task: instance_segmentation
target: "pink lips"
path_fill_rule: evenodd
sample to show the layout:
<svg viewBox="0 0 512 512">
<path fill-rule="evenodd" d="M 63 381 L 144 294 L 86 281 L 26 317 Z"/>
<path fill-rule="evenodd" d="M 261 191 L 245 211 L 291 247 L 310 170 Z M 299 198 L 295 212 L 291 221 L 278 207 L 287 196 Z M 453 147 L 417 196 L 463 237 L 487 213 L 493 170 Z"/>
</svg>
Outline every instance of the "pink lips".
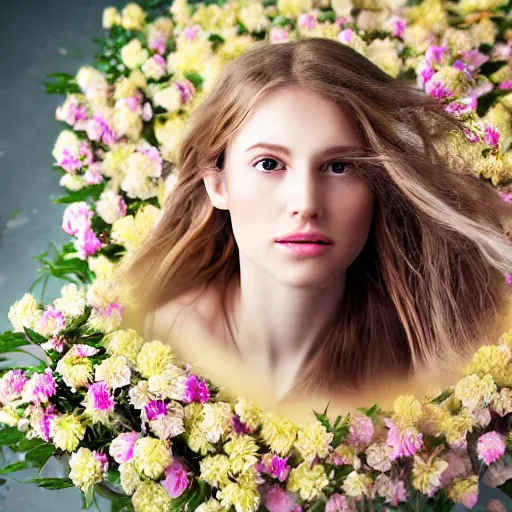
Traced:
<svg viewBox="0 0 512 512">
<path fill-rule="evenodd" d="M 329 250 L 332 245 L 332 240 L 321 233 L 317 232 L 295 232 L 283 238 L 276 240 L 280 247 L 283 247 L 286 251 L 298 256 L 308 257 L 321 255 Z"/>
</svg>

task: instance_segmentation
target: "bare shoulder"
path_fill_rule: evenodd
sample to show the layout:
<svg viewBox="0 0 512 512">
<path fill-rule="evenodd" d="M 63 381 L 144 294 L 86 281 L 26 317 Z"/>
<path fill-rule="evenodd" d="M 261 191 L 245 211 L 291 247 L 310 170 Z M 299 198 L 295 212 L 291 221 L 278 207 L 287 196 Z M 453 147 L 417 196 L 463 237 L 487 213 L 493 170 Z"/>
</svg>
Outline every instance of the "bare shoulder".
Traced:
<svg viewBox="0 0 512 512">
<path fill-rule="evenodd" d="M 164 342 L 168 340 L 172 333 L 183 328 L 187 328 L 192 326 L 210 330 L 214 328 L 215 324 L 215 320 L 218 316 L 218 307 L 217 309 L 218 297 L 216 286 L 211 285 L 209 286 L 201 286 L 188 291 L 175 298 L 164 303 L 146 317 L 144 326 L 145 334 L 149 339 L 159 339 Z"/>
</svg>

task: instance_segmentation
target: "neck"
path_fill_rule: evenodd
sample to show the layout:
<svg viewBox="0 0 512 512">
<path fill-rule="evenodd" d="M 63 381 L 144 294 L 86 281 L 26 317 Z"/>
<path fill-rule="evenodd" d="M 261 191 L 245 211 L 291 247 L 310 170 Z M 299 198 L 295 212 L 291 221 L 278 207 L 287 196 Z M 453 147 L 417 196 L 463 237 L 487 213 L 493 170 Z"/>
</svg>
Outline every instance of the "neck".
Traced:
<svg viewBox="0 0 512 512">
<path fill-rule="evenodd" d="M 305 287 L 301 288 L 292 288 L 270 278 L 264 279 L 254 272 L 241 272 L 240 279 L 236 284 L 234 294 L 235 342 L 240 358 L 261 370 L 271 378 L 278 380 L 283 384 L 276 386 L 286 389 L 291 387 L 310 349 L 322 341 L 335 318 L 339 304 L 344 292 L 345 282 L 345 274 L 322 288 Z"/>
</svg>

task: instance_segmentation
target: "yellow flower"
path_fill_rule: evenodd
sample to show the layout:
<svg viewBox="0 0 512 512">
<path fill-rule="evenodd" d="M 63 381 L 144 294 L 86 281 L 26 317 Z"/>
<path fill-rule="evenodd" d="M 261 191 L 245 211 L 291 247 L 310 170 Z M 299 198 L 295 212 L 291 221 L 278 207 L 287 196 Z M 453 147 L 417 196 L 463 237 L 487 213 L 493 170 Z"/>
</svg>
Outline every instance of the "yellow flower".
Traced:
<svg viewBox="0 0 512 512">
<path fill-rule="evenodd" d="M 134 462 L 130 461 L 130 462 L 119 464 L 120 482 L 123 489 L 126 494 L 132 495 L 137 487 L 142 481 L 140 477 L 135 468 Z"/>
<path fill-rule="evenodd" d="M 436 459 L 429 461 L 424 461 L 419 455 L 414 455 L 414 459 L 412 473 L 413 477 L 412 480 L 412 484 L 414 488 L 427 495 L 440 486 L 440 477 L 443 472 L 449 465 L 447 461 Z"/>
<path fill-rule="evenodd" d="M 87 357 L 82 357 L 68 352 L 57 362 L 56 371 L 61 374 L 63 380 L 73 391 L 81 387 L 86 387 L 92 379 L 93 369 L 91 360 Z"/>
<path fill-rule="evenodd" d="M 450 484 L 447 488 L 447 493 L 450 498 L 456 503 L 462 503 L 465 497 L 468 493 L 472 493 L 478 495 L 478 475 L 473 475 L 465 478 L 454 478 Z"/>
<path fill-rule="evenodd" d="M 487 345 L 480 348 L 473 357 L 472 361 L 468 366 L 465 373 L 468 375 L 474 373 L 482 378 L 487 374 L 490 374 L 498 386 L 508 386 L 512 385 L 511 351 L 505 345 Z"/>
<path fill-rule="evenodd" d="M 271 24 L 270 20 L 266 17 L 265 9 L 262 3 L 258 1 L 250 1 L 247 5 L 238 10 L 238 18 L 247 29 L 250 32 L 260 32 L 267 29 Z"/>
<path fill-rule="evenodd" d="M 141 30 L 143 27 L 145 21 L 146 15 L 144 11 L 138 4 L 131 2 L 124 7 L 122 11 L 122 21 L 121 23 L 123 27 L 128 30 Z"/>
<path fill-rule="evenodd" d="M 96 367 L 95 372 L 95 381 L 105 381 L 109 387 L 113 390 L 130 384 L 131 371 L 127 363 L 127 359 L 123 356 L 112 356 L 102 361 L 101 364 Z"/>
<path fill-rule="evenodd" d="M 204 432 L 207 440 L 212 443 L 216 443 L 229 432 L 232 430 L 231 423 L 232 416 L 231 407 L 228 403 L 220 402 L 216 403 L 206 403 L 203 407 L 203 419 L 200 425 L 201 428 Z"/>
<path fill-rule="evenodd" d="M 498 29 L 494 22 L 491 19 L 485 18 L 476 23 L 472 23 L 468 29 L 470 32 L 476 47 L 480 45 L 485 43 L 490 45 L 494 45 L 498 34 Z"/>
<path fill-rule="evenodd" d="M 221 509 L 221 505 L 215 498 L 211 498 L 206 502 L 205 502 L 197 507 L 195 508 L 195 512 L 221 512 L 222 508 Z"/>
<path fill-rule="evenodd" d="M 304 460 L 311 463 L 315 457 L 326 458 L 330 452 L 330 444 L 334 436 L 332 432 L 328 433 L 325 427 L 318 421 L 315 421 L 298 430 L 296 439 L 294 446 L 298 451 Z"/>
<path fill-rule="evenodd" d="M 69 463 L 71 470 L 68 477 L 73 481 L 74 485 L 78 487 L 86 494 L 90 486 L 91 486 L 102 481 L 102 465 L 101 463 L 88 448 L 80 447 L 78 451 L 72 454 Z"/>
<path fill-rule="evenodd" d="M 137 366 L 142 376 L 146 378 L 163 373 L 169 364 L 170 365 L 174 360 L 174 355 L 170 346 L 165 344 L 158 340 L 154 340 L 144 344 L 140 350 L 139 354 L 137 357 Z"/>
<path fill-rule="evenodd" d="M 473 422 L 471 416 L 468 416 L 466 412 L 462 412 L 460 415 L 448 416 L 441 421 L 441 431 L 445 436 L 448 443 L 454 443 L 464 438 L 468 432 L 472 432 Z"/>
<path fill-rule="evenodd" d="M 247 470 L 258 462 L 257 452 L 259 448 L 254 439 L 250 436 L 235 436 L 224 445 L 224 450 L 227 455 L 228 453 L 232 473 L 238 473 L 247 471 Z"/>
<path fill-rule="evenodd" d="M 466 15 L 471 13 L 483 11 L 493 11 L 499 9 L 507 4 L 507 0 L 462 0 L 458 3 L 457 8 L 458 12 L 462 15 Z"/>
<path fill-rule="evenodd" d="M 146 480 L 139 484 L 132 497 L 132 502 L 135 512 L 160 512 L 168 510 L 171 504 L 171 499 L 165 488 L 160 484 L 156 482 Z"/>
<path fill-rule="evenodd" d="M 422 404 L 422 415 L 418 422 L 418 429 L 422 432 L 428 435 L 437 436 L 441 434 L 441 423 L 452 415 L 441 406 L 437 404 Z"/>
<path fill-rule="evenodd" d="M 273 451 L 282 456 L 286 456 L 297 438 L 298 427 L 289 419 L 268 413 L 263 417 L 261 436 L 263 440 L 271 449 Z"/>
<path fill-rule="evenodd" d="M 29 293 L 25 293 L 22 298 L 14 303 L 10 308 L 8 314 L 8 318 L 13 326 L 13 332 L 23 332 L 24 327 L 34 329 L 42 315 L 42 311 L 38 309 L 37 302 L 33 295 Z"/>
<path fill-rule="evenodd" d="M 121 25 L 121 15 L 118 10 L 114 7 L 108 7 L 104 9 L 102 19 L 102 25 L 104 29 L 109 29 L 115 25 Z"/>
<path fill-rule="evenodd" d="M 420 4 L 413 7 L 406 8 L 406 16 L 408 24 L 412 25 L 416 24 L 425 29 L 437 33 L 442 33 L 448 26 L 448 16 L 442 0 L 425 0 Z"/>
<path fill-rule="evenodd" d="M 395 42 L 389 39 L 375 39 L 367 46 L 365 56 L 376 65 L 392 77 L 397 77 L 402 67 L 402 60 L 398 55 L 398 51 Z"/>
<path fill-rule="evenodd" d="M 174 0 L 172 4 L 169 10 L 170 10 L 177 25 L 185 26 L 191 23 L 191 17 L 192 7 L 187 0 Z"/>
<path fill-rule="evenodd" d="M 174 74 L 174 79 L 180 79 L 185 77 L 185 73 L 190 72 L 202 73 L 206 63 L 213 55 L 211 42 L 198 36 L 195 40 L 191 41 L 178 42 L 178 46 L 176 51 L 169 54 L 167 61 L 167 72 Z"/>
<path fill-rule="evenodd" d="M 393 406 L 394 414 L 393 421 L 402 428 L 411 427 L 415 427 L 422 414 L 422 406 L 420 400 L 413 395 L 400 395 L 395 401 Z"/>
<path fill-rule="evenodd" d="M 277 8 L 280 14 L 290 18 L 296 18 L 301 14 L 312 10 L 313 6 L 313 0 L 277 0 Z"/>
<path fill-rule="evenodd" d="M 301 499 L 309 501 L 319 496 L 323 489 L 328 485 L 329 481 L 325 472 L 325 468 L 320 463 L 310 468 L 308 463 L 303 462 L 296 468 L 291 469 L 287 483 L 287 490 L 291 492 L 299 492 Z"/>
<path fill-rule="evenodd" d="M 242 55 L 247 51 L 249 47 L 253 45 L 255 41 L 253 39 L 249 34 L 243 34 L 245 35 L 229 37 L 225 39 L 225 42 L 221 45 L 217 51 L 217 56 L 225 63 L 238 57 Z"/>
<path fill-rule="evenodd" d="M 101 162 L 101 171 L 103 175 L 114 179 L 120 183 L 122 180 L 128 158 L 134 151 L 136 147 L 134 143 L 117 143 L 119 144 L 114 144 L 106 154 Z"/>
<path fill-rule="evenodd" d="M 134 69 L 142 65 L 149 58 L 149 53 L 147 49 L 143 48 L 141 43 L 139 39 L 132 39 L 131 41 L 122 47 L 121 46 L 120 53 L 121 59 L 128 69 Z"/>
<path fill-rule="evenodd" d="M 10 427 L 15 427 L 21 418 L 13 407 L 7 406 L 0 408 L 0 424 L 3 423 L 7 424 Z"/>
<path fill-rule="evenodd" d="M 456 385 L 454 389 L 454 396 L 461 401 L 463 406 L 472 409 L 480 408 L 487 406 L 497 388 L 491 375 L 487 374 L 481 378 L 478 375 L 472 374 L 461 379 Z"/>
<path fill-rule="evenodd" d="M 167 114 L 161 114 L 157 116 L 156 115 L 154 127 L 155 135 L 160 146 L 160 151 L 163 158 L 168 161 L 175 163 L 176 157 L 176 151 L 182 139 L 185 132 L 186 120 L 181 116 L 170 116 Z"/>
<path fill-rule="evenodd" d="M 239 512 L 253 512 L 258 510 L 261 500 L 255 480 L 253 472 L 249 471 L 240 475 L 236 482 L 229 482 L 216 496 L 220 501 L 221 505 L 228 511 L 233 507 Z"/>
<path fill-rule="evenodd" d="M 129 215 L 116 220 L 112 226 L 112 238 L 116 241 L 124 245 L 129 252 L 133 252 L 143 243 L 146 236 L 153 228 L 160 213 L 159 209 L 151 204 L 147 204 L 138 210 L 135 216 Z"/>
<path fill-rule="evenodd" d="M 261 421 L 262 410 L 260 406 L 254 401 L 243 397 L 238 397 L 236 402 L 234 406 L 234 412 L 239 416 L 241 421 L 248 425 L 250 429 L 256 429 L 260 425 Z"/>
<path fill-rule="evenodd" d="M 86 427 L 82 424 L 77 416 L 73 414 L 64 414 L 50 421 L 50 436 L 54 445 L 62 450 L 69 452 L 73 452 L 77 447 L 80 441 L 84 438 Z"/>
<path fill-rule="evenodd" d="M 200 479 L 205 481 L 213 487 L 222 488 L 230 483 L 229 477 L 231 465 L 228 456 L 221 454 L 217 454 L 219 455 L 207 456 L 202 460 L 200 462 Z"/>
<path fill-rule="evenodd" d="M 133 460 L 135 468 L 140 475 L 144 475 L 153 479 L 160 477 L 166 467 L 172 463 L 172 456 L 170 450 L 163 441 L 152 437 L 146 437 L 142 438 L 138 438 L 135 443 L 133 453 Z"/>
<path fill-rule="evenodd" d="M 138 355 L 144 343 L 144 338 L 137 333 L 134 329 L 127 329 L 123 330 L 117 330 L 110 333 L 103 338 L 103 345 L 105 346 L 108 353 L 114 356 L 124 356 L 133 366 L 136 363 Z"/>
<path fill-rule="evenodd" d="M 131 140 L 137 140 L 140 138 L 143 126 L 143 122 L 140 116 L 137 112 L 133 111 L 126 105 L 121 105 L 123 106 L 116 107 L 112 118 L 112 125 L 115 132 L 120 136 L 126 136 Z"/>
<path fill-rule="evenodd" d="M 358 473 L 355 471 L 353 471 L 347 475 L 343 482 L 342 487 L 346 495 L 352 497 L 358 497 L 364 495 L 369 495 L 369 489 L 372 483 L 372 480 L 370 476 L 362 473 Z"/>
</svg>

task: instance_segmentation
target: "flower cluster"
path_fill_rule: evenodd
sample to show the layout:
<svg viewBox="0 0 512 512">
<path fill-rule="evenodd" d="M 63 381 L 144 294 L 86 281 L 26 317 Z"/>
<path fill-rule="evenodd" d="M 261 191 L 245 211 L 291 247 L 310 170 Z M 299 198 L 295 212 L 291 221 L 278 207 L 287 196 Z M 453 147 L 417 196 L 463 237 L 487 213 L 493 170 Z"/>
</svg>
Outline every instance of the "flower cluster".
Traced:
<svg viewBox="0 0 512 512">
<path fill-rule="evenodd" d="M 231 0 L 206 4 L 175 0 L 170 7 L 155 1 L 155 12 L 144 11 L 136 2 L 103 11 L 103 27 L 108 31 L 95 65 L 81 67 L 75 76 L 57 75 L 56 82 L 47 84 L 49 92 L 67 93 L 64 103 L 56 109 L 56 118 L 66 124 L 52 151 L 61 184 L 67 191 L 62 229 L 73 238 L 53 264 L 42 258 L 52 274 L 70 281 L 51 304 L 43 305 L 29 292 L 12 306 L 8 315 L 14 329 L 0 336 L 0 353 L 31 344 L 39 345 L 47 359 L 38 366 L 0 369 L 0 436 L 7 445 L 30 448 L 24 463 L 3 471 L 43 464 L 51 456 L 70 456 L 69 483 L 81 489 L 88 501 L 95 491 L 118 489 L 121 510 L 148 512 L 166 510 L 295 512 L 321 508 L 329 512 L 357 510 L 367 502 L 382 510 L 410 510 L 409 503 L 421 503 L 437 511 L 459 503 L 470 509 L 478 502 L 481 483 L 510 490 L 512 394 L 512 331 L 505 333 L 497 345 L 481 347 L 458 384 L 434 397 L 398 396 L 391 412 L 376 406 L 334 420 L 316 412 L 316 420 L 304 426 L 266 412 L 248 399 L 224 400 L 219 389 L 176 360 L 171 348 L 158 340 L 144 341 L 135 330 L 121 328 L 123 313 L 130 300 L 113 277 L 122 259 L 132 255 L 158 220 L 161 206 L 176 182 L 176 151 L 189 117 L 213 83 L 222 66 L 261 39 L 274 44 L 311 37 L 331 38 L 353 48 L 392 76 L 403 79 L 442 102 L 447 111 L 463 120 L 467 128 L 465 141 L 453 140 L 453 147 L 471 155 L 472 171 L 498 186 L 504 200 L 512 202 L 512 93 L 512 32 L 501 20 L 506 0 L 461 1 L 446 8 L 441 0 L 427 0 L 410 7 L 404 1 L 272 0 Z"/>
</svg>

